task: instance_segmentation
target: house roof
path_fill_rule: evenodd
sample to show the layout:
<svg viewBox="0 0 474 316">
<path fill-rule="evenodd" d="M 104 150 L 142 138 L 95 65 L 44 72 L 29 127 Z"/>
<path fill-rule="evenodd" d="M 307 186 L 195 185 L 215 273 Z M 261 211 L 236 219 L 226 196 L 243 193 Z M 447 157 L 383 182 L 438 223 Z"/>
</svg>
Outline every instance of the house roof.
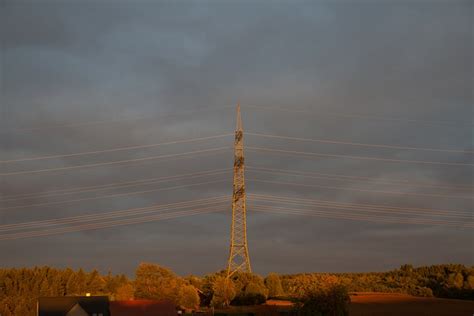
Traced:
<svg viewBox="0 0 474 316">
<path fill-rule="evenodd" d="M 172 302 L 164 300 L 159 301 L 149 300 L 132 300 L 128 301 L 110 301 L 110 308 L 111 316 L 177 316 L 176 306 Z"/>
<path fill-rule="evenodd" d="M 77 304 L 86 312 L 91 315 L 94 313 L 101 313 L 105 316 L 110 316 L 109 309 L 109 301 L 107 296 L 93 296 L 89 297 L 81 296 L 67 296 L 65 297 L 40 297 L 38 300 L 38 316 L 66 316 L 69 311 Z"/>
</svg>

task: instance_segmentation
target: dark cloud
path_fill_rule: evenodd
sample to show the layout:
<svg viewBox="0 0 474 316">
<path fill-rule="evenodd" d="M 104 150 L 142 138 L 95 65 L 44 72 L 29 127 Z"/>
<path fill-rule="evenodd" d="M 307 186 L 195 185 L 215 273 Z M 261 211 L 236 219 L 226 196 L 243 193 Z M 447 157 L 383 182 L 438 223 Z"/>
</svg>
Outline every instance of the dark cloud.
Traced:
<svg viewBox="0 0 474 316">
<path fill-rule="evenodd" d="M 185 2 L 31 1 L 4 1 L 1 11 L 2 126 L 0 132 L 1 160 L 156 143 L 232 132 L 235 123 L 233 106 L 240 97 L 243 108 L 244 127 L 247 131 L 288 136 L 368 143 L 467 150 L 454 153 L 370 148 L 277 140 L 247 135 L 246 145 L 299 151 L 472 164 L 472 66 L 472 3 L 468 1 L 353 1 L 284 3 L 246 2 L 190 4 Z M 256 272 L 346 271 L 383 270 L 405 263 L 424 264 L 451 262 L 472 264 L 472 232 L 467 229 L 367 222 L 257 213 L 249 208 L 249 235 L 251 258 Z M 139 261 L 156 261 L 182 273 L 205 273 L 225 267 L 230 223 L 229 214 L 213 214 L 88 232 L 0 242 L 3 266 L 43 264 L 91 268 L 131 273 Z M 260 173 L 248 169 L 248 192 L 345 202 L 445 209 L 472 212 L 471 191 L 386 184 L 387 179 L 439 185 L 472 185 L 472 166 L 426 165 L 324 157 L 298 157 L 247 150 L 247 163 L 251 166 L 366 177 L 371 181 L 342 181 Z M 64 197 L 25 198 L 14 202 L 1 202 L 2 209 L 22 205 L 54 203 L 50 205 L 0 210 L 0 224 L 4 224 L 102 212 L 231 193 L 231 178 L 228 174 L 104 192 L 95 195 L 157 189 L 151 193 L 55 204 Z M 231 149 L 220 154 L 151 161 L 146 163 L 2 177 L 0 184 L 2 196 L 168 176 L 233 166 Z M 161 155 L 232 145 L 231 136 L 223 139 L 106 154 L 2 164 L 2 172 L 52 168 Z M 211 180 L 224 182 L 160 192 L 161 187 L 183 185 Z M 253 180 L 296 182 L 316 187 L 272 184 Z M 423 195 L 458 195 L 462 198 L 429 197 Z M 94 196 L 86 193 L 67 198 L 78 199 Z M 403 194 L 373 193 L 369 190 L 407 193 Z"/>
</svg>

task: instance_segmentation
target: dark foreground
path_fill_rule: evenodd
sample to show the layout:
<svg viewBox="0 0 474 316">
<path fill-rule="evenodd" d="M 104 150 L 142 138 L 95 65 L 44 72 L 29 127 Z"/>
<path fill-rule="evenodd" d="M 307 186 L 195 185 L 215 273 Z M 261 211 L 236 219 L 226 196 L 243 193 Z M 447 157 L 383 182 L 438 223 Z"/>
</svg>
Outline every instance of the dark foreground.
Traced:
<svg viewBox="0 0 474 316">
<path fill-rule="evenodd" d="M 403 294 L 391 293 L 374 293 L 370 292 L 366 293 L 359 292 L 351 294 L 351 303 L 349 307 L 349 315 L 352 316 L 452 316 L 474 316 L 474 301 L 433 298 L 422 298 Z M 284 315 L 291 309 L 287 301 L 273 301 L 268 305 L 264 305 L 248 307 L 234 307 L 224 310 L 216 310 L 216 315 L 243 315 L 247 313 L 251 313 L 256 316 L 261 316 Z"/>
<path fill-rule="evenodd" d="M 388 293 L 355 293 L 355 295 L 351 295 L 351 303 L 349 308 L 350 316 L 393 316 L 397 315 L 412 316 L 474 316 L 474 301 L 416 297 L 402 294 Z"/>
</svg>

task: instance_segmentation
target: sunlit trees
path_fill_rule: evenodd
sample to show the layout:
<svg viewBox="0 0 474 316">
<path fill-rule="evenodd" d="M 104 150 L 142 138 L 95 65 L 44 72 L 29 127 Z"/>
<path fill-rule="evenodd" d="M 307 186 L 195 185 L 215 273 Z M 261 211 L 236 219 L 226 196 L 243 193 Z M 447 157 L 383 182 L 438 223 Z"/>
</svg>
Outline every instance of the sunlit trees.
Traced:
<svg viewBox="0 0 474 316">
<path fill-rule="evenodd" d="M 261 304 L 265 302 L 268 294 L 268 290 L 265 286 L 263 278 L 258 275 L 250 273 L 241 273 L 239 272 L 234 274 L 231 278 L 235 286 L 236 295 L 231 304 L 238 305 L 252 305 Z"/>
<path fill-rule="evenodd" d="M 192 309 L 196 309 L 199 307 L 200 301 L 199 295 L 197 290 L 193 285 L 185 284 L 181 286 L 180 285 L 178 292 L 178 304 L 186 308 Z"/>
<path fill-rule="evenodd" d="M 300 298 L 301 304 L 297 306 L 298 316 L 348 316 L 348 307 L 350 302 L 350 298 L 346 288 L 344 286 L 337 284 L 332 284 L 324 288 L 312 288 L 307 290 Z"/>
<path fill-rule="evenodd" d="M 468 290 L 474 290 L 474 275 L 468 275 L 466 278 L 466 280 L 464 284 L 464 288 Z"/>
<path fill-rule="evenodd" d="M 93 271 L 89 273 L 81 269 L 77 271 L 68 268 L 63 270 L 46 267 L 37 267 L 29 269 L 0 269 L 0 314 L 3 316 L 35 316 L 37 297 L 44 296 L 65 296 L 84 295 L 87 293 L 107 295 L 113 298 L 114 294 L 113 290 L 130 281 L 124 276 L 101 276 L 98 271 Z"/>
<path fill-rule="evenodd" d="M 169 300 L 178 305 L 190 308 L 194 308 L 199 306 L 199 296 L 195 287 L 176 275 L 169 269 L 160 266 L 155 264 L 147 263 L 141 263 L 136 270 L 135 289 L 135 298 L 142 299 L 162 299 Z"/>
<path fill-rule="evenodd" d="M 32 314 L 30 309 L 28 305 L 29 305 L 26 298 L 21 298 L 18 303 L 15 307 L 14 310 L 13 315 L 30 315 Z"/>
<path fill-rule="evenodd" d="M 128 283 L 122 285 L 115 289 L 114 293 L 113 291 L 113 296 L 115 300 L 130 300 L 134 299 L 135 291 L 135 289 L 132 284 Z"/>
<path fill-rule="evenodd" d="M 264 280 L 266 288 L 268 289 L 268 297 L 276 297 L 280 296 L 284 294 L 280 278 L 277 274 L 273 273 L 270 273 Z"/>
<path fill-rule="evenodd" d="M 110 298 L 113 300 L 124 300 L 133 298 L 135 289 L 134 290 L 133 282 L 128 279 L 125 275 L 112 275 L 110 271 L 103 279 L 105 282 L 104 289 L 104 293 L 110 293 Z"/>
<path fill-rule="evenodd" d="M 135 297 L 139 299 L 165 299 L 170 300 L 176 303 L 178 302 L 178 286 L 181 285 L 176 275 L 170 270 L 155 264 L 147 263 L 141 263 L 136 270 L 135 289 Z"/>
<path fill-rule="evenodd" d="M 87 276 L 86 281 L 86 291 L 87 293 L 91 293 L 93 295 L 97 295 L 104 294 L 105 282 L 105 281 L 102 276 L 101 276 L 97 270 L 94 270 Z"/>
<path fill-rule="evenodd" d="M 280 276 L 285 293 L 289 295 L 298 295 L 310 286 L 320 287 L 329 284 L 335 280 L 339 283 L 347 287 L 349 291 L 354 292 L 358 291 L 365 292 L 369 291 L 382 292 L 393 292 L 404 293 L 412 295 L 430 297 L 428 296 L 464 299 L 474 299 L 474 268 L 456 264 L 448 264 L 419 267 L 414 267 L 411 265 L 404 265 L 397 269 L 392 271 L 377 273 L 354 273 L 324 274 L 308 274 L 288 275 Z M 473 276 L 469 281 L 468 279 L 471 274 Z"/>
<path fill-rule="evenodd" d="M 447 283 L 449 287 L 451 287 L 458 288 L 458 289 L 462 288 L 464 283 L 464 279 L 462 274 L 458 272 L 459 273 L 453 273 L 449 274 Z"/>
<path fill-rule="evenodd" d="M 125 300 L 135 298 L 160 299 L 168 299 L 178 305 L 189 308 L 195 308 L 199 303 L 198 288 L 200 292 L 203 306 L 218 306 L 258 304 L 263 303 L 268 295 L 277 297 L 281 287 L 285 296 L 304 298 L 306 293 L 319 293 L 312 302 L 332 291 L 335 286 L 344 286 L 349 291 L 370 291 L 407 293 L 418 296 L 430 296 L 463 299 L 474 299 L 474 267 L 453 264 L 418 267 L 407 265 L 395 270 L 381 273 L 359 273 L 279 275 L 271 274 L 264 281 L 259 275 L 244 273 L 236 273 L 226 282 L 226 270 L 200 278 L 195 276 L 183 278 L 179 277 L 170 270 L 157 265 L 144 263 L 137 268 L 135 282 L 122 275 L 102 275 L 97 271 L 88 272 L 81 270 L 65 269 L 61 270 L 47 267 L 38 267 L 27 269 L 0 269 L 0 315 L 5 316 L 35 316 L 37 298 L 44 295 L 55 296 L 83 295 L 87 293 L 107 295 L 113 300 Z"/>
<path fill-rule="evenodd" d="M 226 307 L 230 305 L 230 303 L 234 298 L 236 294 L 234 283 L 230 280 L 223 276 L 217 276 L 213 281 L 213 288 L 212 286 L 213 293 L 211 303 L 212 306 L 217 307 Z"/>
</svg>

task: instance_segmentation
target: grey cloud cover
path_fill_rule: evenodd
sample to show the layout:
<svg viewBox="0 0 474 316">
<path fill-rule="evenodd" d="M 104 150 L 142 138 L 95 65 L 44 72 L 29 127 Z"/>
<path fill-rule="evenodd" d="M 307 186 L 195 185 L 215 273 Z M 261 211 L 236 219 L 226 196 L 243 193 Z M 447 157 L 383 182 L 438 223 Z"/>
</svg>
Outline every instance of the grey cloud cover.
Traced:
<svg viewBox="0 0 474 316">
<path fill-rule="evenodd" d="M 243 106 L 244 128 L 249 131 L 289 136 L 411 146 L 473 150 L 472 114 L 473 98 L 473 5 L 471 1 L 350 1 L 283 2 L 209 1 L 196 3 L 157 1 L 3 1 L 1 7 L 1 89 L 2 124 L 0 136 L 1 160 L 61 153 L 69 153 L 233 132 L 234 118 L 232 106 L 239 98 Z M 347 271 L 385 270 L 406 263 L 423 264 L 456 262 L 473 265 L 473 230 L 259 214 L 249 209 L 249 235 L 251 258 L 256 272 Z M 131 273 L 139 261 L 153 261 L 170 267 L 181 274 L 212 272 L 225 266 L 230 220 L 229 212 L 96 231 L 13 241 L 0 241 L 1 266 L 42 265 L 71 266 Z M 364 193 L 354 191 L 265 184 L 250 181 L 254 178 L 341 187 L 346 189 L 389 190 L 425 194 L 433 191 L 405 186 L 381 187 L 383 178 L 472 186 L 473 167 L 429 166 L 327 158 L 313 159 L 277 155 L 247 150 L 247 163 L 254 166 L 371 177 L 372 181 L 361 184 L 248 173 L 248 192 L 364 203 L 473 211 L 472 200 Z M 231 150 L 221 154 L 119 167 L 95 168 L 66 172 L 1 178 L 1 195 L 9 195 L 187 173 L 196 171 L 232 167 Z M 231 193 L 231 177 L 214 176 L 227 182 L 176 191 L 4 211 L 0 210 L 0 224 L 70 216 Z M 390 158 L 473 163 L 472 154 L 384 150 L 282 141 L 246 136 L 246 145 L 316 152 Z M 231 145 L 231 137 L 214 141 L 97 156 L 3 165 L 2 171 L 45 168 L 175 153 Z M 13 129 L 77 123 L 145 116 L 148 120 L 18 132 Z M 402 120 L 381 120 L 335 117 L 334 113 L 367 115 Z M 205 109 L 202 113 L 162 117 L 158 115 Z M 24 200 L 24 204 L 44 203 L 55 199 Z M 275 110 L 279 108 L 306 110 L 307 114 Z M 270 107 L 275 111 L 258 109 L 250 106 Z M 420 121 L 448 121 L 446 124 Z M 448 190 L 436 193 L 459 194 Z"/>
</svg>

